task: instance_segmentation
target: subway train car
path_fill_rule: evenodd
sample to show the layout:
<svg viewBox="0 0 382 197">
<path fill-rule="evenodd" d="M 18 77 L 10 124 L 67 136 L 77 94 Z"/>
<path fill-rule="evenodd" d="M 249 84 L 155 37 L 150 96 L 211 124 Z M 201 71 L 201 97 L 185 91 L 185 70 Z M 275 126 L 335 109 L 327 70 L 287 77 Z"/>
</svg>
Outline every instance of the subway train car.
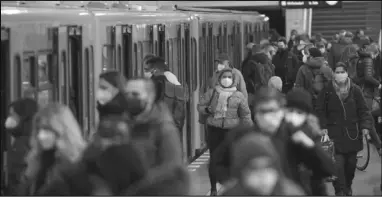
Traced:
<svg viewBox="0 0 382 197">
<path fill-rule="evenodd" d="M 244 48 L 248 42 L 258 42 L 263 38 L 267 38 L 268 24 L 263 15 L 257 13 L 237 12 L 222 10 L 181 8 L 143 10 L 135 9 L 121 3 L 109 5 L 101 3 L 65 2 L 58 5 L 48 2 L 26 2 L 22 4 L 15 2 L 2 2 L 1 13 L 2 64 L 1 69 L 1 100 L 0 115 L 2 139 L 2 157 L 6 168 L 6 147 L 9 137 L 4 130 L 4 122 L 8 112 L 7 107 L 10 102 L 22 97 L 28 97 L 35 98 L 42 105 L 55 100 L 70 106 L 82 127 L 85 137 L 95 130 L 97 122 L 97 115 L 95 96 L 94 92 L 98 86 L 98 77 L 100 73 L 109 70 L 120 70 L 126 77 L 143 76 L 142 58 L 150 52 L 165 58 L 171 71 L 178 77 L 180 82 L 188 89 L 189 97 L 187 104 L 187 119 L 182 134 L 184 159 L 189 161 L 204 150 L 206 135 L 204 131 L 204 126 L 198 123 L 198 113 L 196 108 L 200 95 L 205 92 L 214 69 L 214 61 L 219 52 L 228 52 L 233 66 L 239 69 L 241 62 L 244 58 Z"/>
</svg>

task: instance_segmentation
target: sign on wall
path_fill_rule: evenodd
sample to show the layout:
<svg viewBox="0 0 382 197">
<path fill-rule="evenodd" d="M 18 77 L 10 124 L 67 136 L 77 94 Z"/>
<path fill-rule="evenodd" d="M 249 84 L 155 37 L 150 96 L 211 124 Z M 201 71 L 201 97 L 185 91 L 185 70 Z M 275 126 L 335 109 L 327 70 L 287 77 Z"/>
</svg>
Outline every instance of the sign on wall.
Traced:
<svg viewBox="0 0 382 197">
<path fill-rule="evenodd" d="M 342 1 L 279 1 L 279 6 L 283 8 L 292 9 L 311 8 L 342 8 Z"/>
</svg>

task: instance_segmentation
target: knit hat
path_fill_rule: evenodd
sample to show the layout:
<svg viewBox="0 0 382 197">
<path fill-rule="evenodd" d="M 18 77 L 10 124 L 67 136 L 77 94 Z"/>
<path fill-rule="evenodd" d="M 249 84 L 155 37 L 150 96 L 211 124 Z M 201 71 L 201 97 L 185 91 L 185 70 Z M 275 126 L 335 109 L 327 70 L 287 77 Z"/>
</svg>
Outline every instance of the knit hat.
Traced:
<svg viewBox="0 0 382 197">
<path fill-rule="evenodd" d="M 123 86 L 125 84 L 126 80 L 124 76 L 118 71 L 108 71 L 99 75 L 100 79 L 103 79 L 109 83 L 113 86 L 117 88 L 119 88 Z"/>
<path fill-rule="evenodd" d="M 282 91 L 282 84 L 283 86 L 281 78 L 277 76 L 273 76 L 269 79 L 268 84 L 268 86 L 274 88 L 275 88 L 280 91 Z"/>
<path fill-rule="evenodd" d="M 310 113 L 313 111 L 312 102 L 312 98 L 308 91 L 303 90 L 305 89 L 298 88 L 296 89 L 294 89 L 289 92 L 288 93 L 286 97 L 287 101 L 287 107 L 291 108 L 295 108 L 303 111 L 304 112 Z"/>
<path fill-rule="evenodd" d="M 250 133 L 233 144 L 232 148 L 231 157 L 232 167 L 231 171 L 234 176 L 239 176 L 242 169 L 246 167 L 252 159 L 255 159 L 259 157 L 267 157 L 272 161 L 270 165 L 274 167 L 279 170 L 280 168 L 279 163 L 279 157 L 271 141 L 268 137 L 258 133 Z"/>
<path fill-rule="evenodd" d="M 307 51 L 309 51 L 310 56 L 314 58 L 319 57 L 323 57 L 323 56 L 320 50 L 316 48 L 311 48 Z"/>
</svg>

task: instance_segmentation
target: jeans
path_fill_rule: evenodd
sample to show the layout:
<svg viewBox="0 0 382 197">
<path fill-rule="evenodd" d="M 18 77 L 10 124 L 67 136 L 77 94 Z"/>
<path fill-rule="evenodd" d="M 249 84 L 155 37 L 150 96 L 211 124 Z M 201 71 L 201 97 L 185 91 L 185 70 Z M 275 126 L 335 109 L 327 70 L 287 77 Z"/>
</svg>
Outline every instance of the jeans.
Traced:
<svg viewBox="0 0 382 197">
<path fill-rule="evenodd" d="M 336 194 L 342 192 L 346 192 L 350 190 L 351 190 L 352 183 L 355 175 L 356 166 L 357 162 L 357 152 L 350 152 L 352 153 L 336 154 L 335 156 L 337 172 L 337 179 L 333 182 L 333 186 Z"/>
<path fill-rule="evenodd" d="M 210 162 L 209 166 L 208 170 L 211 187 L 211 190 L 216 190 L 217 179 L 216 172 L 216 167 L 214 162 L 211 162 L 212 160 L 215 161 L 216 158 L 214 158 L 215 156 L 214 152 L 219 145 L 224 141 L 226 133 L 230 130 L 226 129 L 225 129 L 209 126 L 208 127 L 208 132 L 207 145 L 209 149 L 210 153 Z"/>
</svg>

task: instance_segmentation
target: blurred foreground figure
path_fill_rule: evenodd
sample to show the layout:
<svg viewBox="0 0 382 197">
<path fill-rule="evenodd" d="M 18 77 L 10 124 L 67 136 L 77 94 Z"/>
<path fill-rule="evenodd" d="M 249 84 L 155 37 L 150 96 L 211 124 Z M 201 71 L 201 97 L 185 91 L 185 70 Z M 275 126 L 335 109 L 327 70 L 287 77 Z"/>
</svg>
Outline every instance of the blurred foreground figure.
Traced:
<svg viewBox="0 0 382 197">
<path fill-rule="evenodd" d="M 291 181 L 284 177 L 282 172 L 278 154 L 272 144 L 271 140 L 267 137 L 257 133 L 252 133 L 238 140 L 233 144 L 231 160 L 232 164 L 231 170 L 232 174 L 237 180 L 236 185 L 225 191 L 223 195 L 305 195 L 302 189 Z"/>
<path fill-rule="evenodd" d="M 32 131 L 32 121 L 34 116 L 38 109 L 38 105 L 36 101 L 32 99 L 28 98 L 24 98 L 13 102 L 9 105 L 9 113 L 7 118 L 5 124 L 6 131 L 10 133 L 12 140 L 11 147 L 9 150 L 9 161 L 8 165 L 9 181 L 9 186 L 7 189 L 7 195 L 17 195 L 17 187 L 20 183 L 20 180 L 22 173 L 26 168 L 25 157 L 30 148 L 29 141 Z"/>
</svg>

